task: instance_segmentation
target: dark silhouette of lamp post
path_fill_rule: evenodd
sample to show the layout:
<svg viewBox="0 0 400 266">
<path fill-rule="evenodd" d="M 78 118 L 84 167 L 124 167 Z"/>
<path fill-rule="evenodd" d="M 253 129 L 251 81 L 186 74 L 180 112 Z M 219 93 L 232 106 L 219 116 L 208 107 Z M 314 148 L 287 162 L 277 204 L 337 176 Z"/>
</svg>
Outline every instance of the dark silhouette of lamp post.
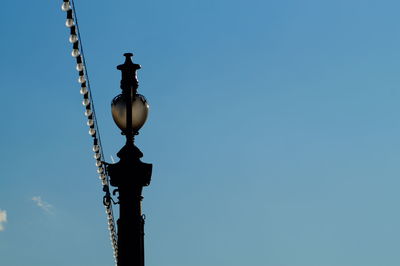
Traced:
<svg viewBox="0 0 400 266">
<path fill-rule="evenodd" d="M 136 71 L 141 68 L 139 64 L 134 64 L 131 59 L 133 54 L 127 53 L 123 55 L 126 57 L 125 63 L 116 68 L 122 72 L 121 87 L 122 93 L 114 98 L 111 105 L 113 118 L 118 127 L 122 130 L 122 134 L 126 136 L 126 143 L 117 154 L 120 160 L 119 162 L 112 164 L 107 164 L 107 170 L 110 176 L 110 184 L 118 188 L 113 191 L 114 196 L 118 191 L 118 197 L 120 208 L 120 216 L 117 222 L 118 228 L 118 266 L 144 266 L 144 220 L 141 209 L 142 193 L 142 188 L 150 184 L 152 169 L 152 164 L 143 163 L 140 159 L 144 155 L 134 144 L 134 137 L 138 134 L 138 130 L 143 126 L 147 118 L 149 106 L 144 96 L 137 93 L 138 83 Z"/>
</svg>

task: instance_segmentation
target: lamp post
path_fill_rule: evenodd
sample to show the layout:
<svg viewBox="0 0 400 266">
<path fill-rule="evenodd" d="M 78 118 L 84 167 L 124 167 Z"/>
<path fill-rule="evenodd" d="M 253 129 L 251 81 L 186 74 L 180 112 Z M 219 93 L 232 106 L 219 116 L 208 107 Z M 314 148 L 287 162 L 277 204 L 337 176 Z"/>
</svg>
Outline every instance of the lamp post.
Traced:
<svg viewBox="0 0 400 266">
<path fill-rule="evenodd" d="M 152 164 L 143 163 L 140 159 L 144 154 L 134 145 L 134 136 L 138 134 L 138 130 L 143 126 L 147 118 L 149 106 L 144 96 L 137 93 L 138 83 L 136 72 L 141 66 L 133 63 L 131 59 L 133 54 L 127 53 L 123 55 L 126 57 L 125 62 L 116 68 L 122 72 L 121 87 L 122 93 L 116 96 L 112 101 L 112 115 L 115 122 L 122 131 L 126 138 L 126 143 L 117 154 L 120 160 L 119 162 L 112 164 L 107 164 L 107 169 L 110 176 L 110 184 L 116 188 L 112 194 L 119 193 L 120 216 L 117 222 L 118 228 L 118 266 L 144 266 L 144 220 L 141 209 L 142 193 L 142 188 L 150 184 L 152 169 Z"/>
</svg>

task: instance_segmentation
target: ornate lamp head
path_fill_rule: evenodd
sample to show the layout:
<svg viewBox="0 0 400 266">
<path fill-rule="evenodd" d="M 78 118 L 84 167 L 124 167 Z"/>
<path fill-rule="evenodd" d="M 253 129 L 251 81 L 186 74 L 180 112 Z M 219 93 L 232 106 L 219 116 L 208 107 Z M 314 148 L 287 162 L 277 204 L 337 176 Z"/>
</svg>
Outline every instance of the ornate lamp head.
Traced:
<svg viewBox="0 0 400 266">
<path fill-rule="evenodd" d="M 115 123 L 127 137 L 127 141 L 133 141 L 133 135 L 137 134 L 139 129 L 143 126 L 147 118 L 149 110 L 149 105 L 145 97 L 137 93 L 138 83 L 136 71 L 142 67 L 138 64 L 134 64 L 130 58 L 134 55 L 131 53 L 125 53 L 124 55 L 126 58 L 124 64 L 118 65 L 117 69 L 121 71 L 122 76 L 121 83 L 122 94 L 117 95 L 112 101 L 111 105 L 112 115 Z"/>
</svg>

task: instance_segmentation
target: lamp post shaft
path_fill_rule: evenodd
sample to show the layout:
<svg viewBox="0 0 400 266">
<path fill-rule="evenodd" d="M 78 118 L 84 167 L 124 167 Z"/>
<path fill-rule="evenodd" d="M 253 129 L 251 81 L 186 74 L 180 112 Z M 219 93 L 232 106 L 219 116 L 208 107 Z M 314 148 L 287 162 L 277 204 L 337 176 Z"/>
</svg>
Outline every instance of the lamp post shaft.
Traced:
<svg viewBox="0 0 400 266">
<path fill-rule="evenodd" d="M 132 191 L 128 189 L 126 190 L 120 186 L 119 193 L 120 213 L 120 217 L 117 222 L 118 228 L 118 266 L 144 266 L 144 220 L 141 211 L 141 201 L 142 197 L 137 193 L 132 193 Z"/>
</svg>

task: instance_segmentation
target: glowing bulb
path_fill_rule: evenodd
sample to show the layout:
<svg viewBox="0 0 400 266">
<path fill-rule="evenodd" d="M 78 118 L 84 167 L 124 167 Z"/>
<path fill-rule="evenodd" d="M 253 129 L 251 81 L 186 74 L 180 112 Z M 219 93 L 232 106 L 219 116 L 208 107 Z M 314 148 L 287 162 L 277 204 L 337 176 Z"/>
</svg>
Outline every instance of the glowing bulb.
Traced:
<svg viewBox="0 0 400 266">
<path fill-rule="evenodd" d="M 104 170 L 102 167 L 99 167 L 97 170 L 98 175 L 99 174 L 102 174 Z"/>
<path fill-rule="evenodd" d="M 149 109 L 149 105 L 145 97 L 137 93 L 132 99 L 132 123 L 131 127 L 134 131 L 138 131 L 142 127 L 146 121 L 148 115 Z M 112 114 L 114 121 L 121 130 L 123 131 L 127 130 L 126 117 L 126 107 L 127 109 L 125 98 L 121 93 L 113 99 L 111 104 Z"/>
<path fill-rule="evenodd" d="M 82 95 L 86 94 L 88 91 L 86 87 L 81 87 L 80 92 Z"/>
<path fill-rule="evenodd" d="M 95 165 L 98 167 L 100 167 L 102 164 L 102 162 L 98 160 L 97 160 Z"/>
<path fill-rule="evenodd" d="M 78 41 L 78 38 L 76 34 L 72 34 L 71 36 L 70 34 L 69 41 L 70 43 L 74 43 Z"/>
<path fill-rule="evenodd" d="M 90 100 L 88 99 L 84 99 L 82 102 L 83 105 L 86 106 L 90 104 Z M 89 122 L 89 121 L 88 120 L 88 122 Z"/>
<path fill-rule="evenodd" d="M 94 136 L 96 134 L 96 130 L 94 128 L 90 128 L 89 130 L 89 134 L 92 136 Z"/>
<path fill-rule="evenodd" d="M 107 185 L 107 182 L 104 178 L 102 181 L 102 185 Z"/>
<path fill-rule="evenodd" d="M 94 145 L 92 149 L 94 153 L 95 152 L 98 152 L 99 150 L 99 145 Z"/>
<path fill-rule="evenodd" d="M 83 63 L 78 63 L 76 67 L 76 70 L 79 71 L 83 71 L 84 68 Z"/>
<path fill-rule="evenodd" d="M 73 49 L 71 53 L 72 57 L 78 57 L 80 54 L 79 50 L 77 49 Z"/>
<path fill-rule="evenodd" d="M 94 123 L 93 119 L 89 119 L 87 122 L 87 125 L 90 127 L 94 125 Z M 98 152 L 94 150 L 94 147 L 93 150 L 94 152 Z"/>
<path fill-rule="evenodd" d="M 82 84 L 83 83 L 86 81 L 84 76 L 79 76 L 78 81 L 78 82 Z"/>
<path fill-rule="evenodd" d="M 105 180 L 106 179 L 106 175 L 103 173 L 99 175 L 99 179 L 101 180 Z"/>
<path fill-rule="evenodd" d="M 105 210 L 106 214 L 111 215 L 112 212 L 110 208 L 106 208 L 106 212 Z"/>
<path fill-rule="evenodd" d="M 62 6 L 61 7 L 62 11 L 66 11 L 70 10 L 70 3 L 68 2 L 63 2 Z"/>
<path fill-rule="evenodd" d="M 65 25 L 69 28 L 73 26 L 74 24 L 74 20 L 72 19 L 67 19 Z"/>
<path fill-rule="evenodd" d="M 85 116 L 87 116 L 87 117 L 91 115 L 92 115 L 92 110 L 88 109 L 85 111 Z"/>
<path fill-rule="evenodd" d="M 101 156 L 99 153 L 95 153 L 93 157 L 97 160 L 99 160 Z"/>
</svg>

